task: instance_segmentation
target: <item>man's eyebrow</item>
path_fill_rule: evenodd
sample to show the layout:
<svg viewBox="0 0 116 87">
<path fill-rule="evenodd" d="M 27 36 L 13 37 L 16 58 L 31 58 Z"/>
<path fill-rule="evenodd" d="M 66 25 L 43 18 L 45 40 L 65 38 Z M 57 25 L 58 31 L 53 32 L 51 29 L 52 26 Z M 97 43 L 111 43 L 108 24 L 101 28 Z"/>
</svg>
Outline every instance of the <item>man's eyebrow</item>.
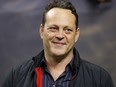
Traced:
<svg viewBox="0 0 116 87">
<path fill-rule="evenodd" d="M 71 28 L 72 29 L 74 27 L 66 26 L 63 28 Z"/>
<path fill-rule="evenodd" d="M 52 24 L 48 26 L 52 26 L 59 27 L 57 25 L 53 24 Z"/>
<path fill-rule="evenodd" d="M 59 26 L 55 24 L 51 24 L 51 25 L 48 26 L 51 27 L 53 26 L 54 27 L 59 27 Z M 64 28 L 68 28 L 73 29 L 73 27 L 69 26 L 64 26 Z"/>
</svg>

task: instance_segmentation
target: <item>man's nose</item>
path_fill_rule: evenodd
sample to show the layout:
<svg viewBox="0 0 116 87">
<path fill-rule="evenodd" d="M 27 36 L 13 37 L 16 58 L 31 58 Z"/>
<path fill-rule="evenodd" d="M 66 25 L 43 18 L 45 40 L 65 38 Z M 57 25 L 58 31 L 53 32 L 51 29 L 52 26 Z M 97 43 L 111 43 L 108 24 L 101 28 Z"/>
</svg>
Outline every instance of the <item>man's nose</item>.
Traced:
<svg viewBox="0 0 116 87">
<path fill-rule="evenodd" d="M 64 36 L 63 30 L 59 30 L 56 35 L 56 38 L 60 40 L 61 40 L 65 37 Z"/>
</svg>

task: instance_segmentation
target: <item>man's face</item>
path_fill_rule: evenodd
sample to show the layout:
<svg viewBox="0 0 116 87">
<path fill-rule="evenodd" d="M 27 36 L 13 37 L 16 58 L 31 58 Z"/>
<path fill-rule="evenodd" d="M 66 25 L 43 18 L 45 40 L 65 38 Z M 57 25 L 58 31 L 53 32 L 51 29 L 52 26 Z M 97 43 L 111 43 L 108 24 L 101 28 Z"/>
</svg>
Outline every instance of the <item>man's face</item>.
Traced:
<svg viewBox="0 0 116 87">
<path fill-rule="evenodd" d="M 74 15 L 72 14 L 70 10 L 58 8 L 54 8 L 52 9 L 46 13 L 45 20 L 46 18 L 45 24 L 43 27 L 41 24 L 40 31 L 40 35 L 43 40 L 43 44 L 45 53 L 48 55 L 53 57 L 54 56 L 63 56 L 69 53 L 72 53 L 73 48 L 75 43 L 77 40 L 79 36 L 79 29 L 76 29 L 76 27 L 75 23 L 76 19 Z"/>
</svg>

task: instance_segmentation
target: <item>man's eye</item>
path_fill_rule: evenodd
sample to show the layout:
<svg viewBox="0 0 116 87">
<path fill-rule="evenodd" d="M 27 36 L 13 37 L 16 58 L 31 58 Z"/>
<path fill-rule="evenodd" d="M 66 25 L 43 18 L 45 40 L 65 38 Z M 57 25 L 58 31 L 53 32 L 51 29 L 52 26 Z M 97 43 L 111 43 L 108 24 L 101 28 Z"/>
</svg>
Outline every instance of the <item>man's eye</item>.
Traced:
<svg viewBox="0 0 116 87">
<path fill-rule="evenodd" d="M 65 28 L 64 30 L 66 34 L 70 34 L 74 31 L 73 30 L 69 28 Z"/>
<path fill-rule="evenodd" d="M 67 29 L 67 31 L 73 31 L 71 29 Z"/>
<path fill-rule="evenodd" d="M 65 29 L 66 33 L 71 33 L 72 31 L 72 29 Z"/>
<path fill-rule="evenodd" d="M 59 28 L 53 27 L 49 27 L 48 30 L 52 32 L 56 32 L 58 29 Z"/>
<path fill-rule="evenodd" d="M 51 27 L 47 29 L 53 29 L 54 30 L 58 28 L 55 27 Z"/>
</svg>

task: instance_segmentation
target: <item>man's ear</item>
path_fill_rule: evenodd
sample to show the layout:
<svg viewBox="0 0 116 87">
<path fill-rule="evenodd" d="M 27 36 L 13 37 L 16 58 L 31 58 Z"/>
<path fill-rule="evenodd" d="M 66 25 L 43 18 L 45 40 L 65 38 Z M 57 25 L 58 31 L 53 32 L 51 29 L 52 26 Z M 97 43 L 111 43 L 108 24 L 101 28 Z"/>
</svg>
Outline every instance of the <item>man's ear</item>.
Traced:
<svg viewBox="0 0 116 87">
<path fill-rule="evenodd" d="M 40 26 L 40 30 L 39 31 L 41 39 L 43 39 L 44 28 L 42 24 Z"/>
<path fill-rule="evenodd" d="M 75 43 L 76 43 L 80 35 L 80 29 L 78 28 L 77 27 L 75 39 Z"/>
</svg>

